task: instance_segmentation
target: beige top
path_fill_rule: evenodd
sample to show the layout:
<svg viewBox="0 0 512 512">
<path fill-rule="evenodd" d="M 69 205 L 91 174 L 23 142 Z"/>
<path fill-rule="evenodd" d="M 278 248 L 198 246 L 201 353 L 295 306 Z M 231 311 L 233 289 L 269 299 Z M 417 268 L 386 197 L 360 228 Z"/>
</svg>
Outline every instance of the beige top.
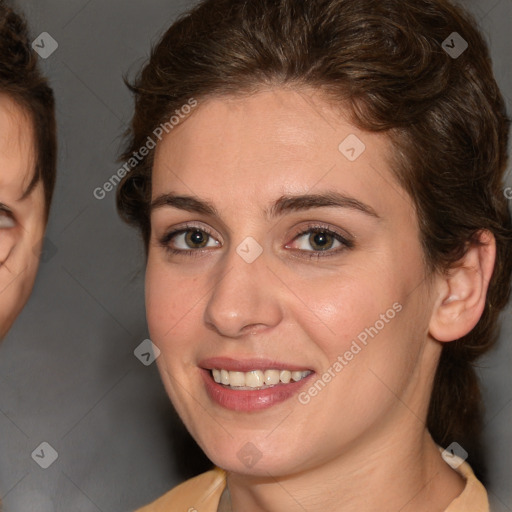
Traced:
<svg viewBox="0 0 512 512">
<path fill-rule="evenodd" d="M 214 469 L 186 481 L 179 485 L 151 504 L 141 508 L 136 512 L 230 512 L 229 502 L 226 490 L 226 472 L 216 466 Z M 463 462 L 456 470 L 465 478 L 466 484 L 463 491 L 448 507 L 444 512 L 489 512 L 489 506 L 487 493 L 484 487 L 474 474 L 469 464 Z"/>
</svg>

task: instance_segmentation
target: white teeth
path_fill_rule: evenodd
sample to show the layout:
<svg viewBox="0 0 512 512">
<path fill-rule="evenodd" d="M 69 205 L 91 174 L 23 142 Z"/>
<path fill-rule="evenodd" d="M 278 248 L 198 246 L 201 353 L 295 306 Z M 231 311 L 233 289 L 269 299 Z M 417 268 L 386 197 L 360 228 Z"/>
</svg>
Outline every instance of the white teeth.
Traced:
<svg viewBox="0 0 512 512">
<path fill-rule="evenodd" d="M 254 370 L 245 374 L 245 386 L 252 387 L 250 388 L 255 388 L 263 386 L 264 380 L 264 375 L 262 371 L 258 370 Z M 233 386 L 235 384 L 229 383 Z"/>
<path fill-rule="evenodd" d="M 221 383 L 225 385 L 229 385 L 230 381 L 229 376 L 229 372 L 225 370 L 221 370 L 221 376 L 220 374 L 221 382 Z"/>
<path fill-rule="evenodd" d="M 229 385 L 239 387 L 247 385 L 246 384 L 246 378 L 244 373 L 240 372 L 230 371 L 229 374 Z"/>
<path fill-rule="evenodd" d="M 295 371 L 270 369 L 265 371 L 257 370 L 246 372 L 232 371 L 213 369 L 212 374 L 214 381 L 228 386 L 248 389 L 257 388 L 261 388 L 265 386 L 272 386 L 280 383 L 287 384 L 291 381 L 297 382 L 309 375 L 312 371 Z"/>
<path fill-rule="evenodd" d="M 282 370 L 280 373 L 280 381 L 284 383 L 288 383 L 290 382 L 292 373 L 290 371 L 286 370 Z"/>
<path fill-rule="evenodd" d="M 302 379 L 302 372 L 300 371 L 295 371 L 291 372 L 291 379 L 294 381 L 298 381 Z"/>
<path fill-rule="evenodd" d="M 279 370 L 265 370 L 264 375 L 264 381 L 266 385 L 275 385 L 279 383 Z"/>
</svg>

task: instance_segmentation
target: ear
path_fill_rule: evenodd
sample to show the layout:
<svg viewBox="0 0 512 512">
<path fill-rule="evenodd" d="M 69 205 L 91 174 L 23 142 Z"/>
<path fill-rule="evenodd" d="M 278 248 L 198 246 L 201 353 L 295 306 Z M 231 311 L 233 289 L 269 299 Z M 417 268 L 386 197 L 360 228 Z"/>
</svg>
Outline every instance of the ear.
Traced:
<svg viewBox="0 0 512 512">
<path fill-rule="evenodd" d="M 496 242 L 493 234 L 486 230 L 478 232 L 479 243 L 473 243 L 468 250 L 464 257 L 443 275 L 438 276 L 435 287 L 437 296 L 429 327 L 429 332 L 432 337 L 441 342 L 449 342 L 460 338 L 469 333 L 478 322 L 484 310 L 488 286 L 493 272 L 496 254 Z"/>
</svg>

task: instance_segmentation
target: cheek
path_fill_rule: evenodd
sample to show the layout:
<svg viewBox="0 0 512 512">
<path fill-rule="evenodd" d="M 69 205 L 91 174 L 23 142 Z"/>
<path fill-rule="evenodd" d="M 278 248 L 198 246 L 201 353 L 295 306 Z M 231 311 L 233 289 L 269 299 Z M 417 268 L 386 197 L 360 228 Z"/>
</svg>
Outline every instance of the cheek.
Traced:
<svg viewBox="0 0 512 512">
<path fill-rule="evenodd" d="M 378 287 L 371 280 L 362 279 L 356 283 L 348 283 L 339 290 L 331 290 L 330 296 L 334 298 L 330 307 L 322 304 L 320 294 L 316 302 L 313 296 L 309 304 L 322 320 L 322 324 L 302 321 L 301 328 L 307 331 L 308 336 L 320 349 L 322 355 L 319 378 L 325 377 L 328 385 L 306 389 L 301 403 L 310 404 L 315 411 L 315 415 L 330 423 L 335 430 L 347 427 L 362 429 L 396 402 L 396 397 L 403 394 L 418 365 L 428 323 L 428 306 L 422 298 L 423 291 L 421 287 L 413 293 L 399 281 L 391 279 L 381 280 Z M 352 410 L 353 418 L 337 426 L 332 423 L 330 416 L 333 410 L 345 410 Z M 333 407 L 326 407 L 325 403 L 330 403 Z"/>
<path fill-rule="evenodd" d="M 195 287 L 197 279 L 186 279 L 180 276 L 179 269 L 169 269 L 165 262 L 161 262 L 152 256 L 150 251 L 146 270 L 145 285 L 146 317 L 151 338 L 155 344 L 164 346 L 172 344 L 174 350 L 181 344 L 187 347 L 187 338 L 186 333 L 192 325 L 197 325 L 195 318 L 201 306 L 200 300 L 201 296 L 200 290 Z"/>
<path fill-rule="evenodd" d="M 427 307 L 422 299 L 422 287 L 417 288 L 417 271 L 404 265 L 392 265 L 389 258 L 382 258 L 380 262 L 364 265 L 353 265 L 350 271 L 343 271 L 329 279 L 321 279 L 315 287 L 301 279 L 294 290 L 304 301 L 306 308 L 297 302 L 291 318 L 315 345 L 320 379 L 323 372 L 330 372 L 325 376 L 329 383 L 326 391 L 322 391 L 323 399 L 317 402 L 319 416 L 326 412 L 320 405 L 324 400 L 341 405 L 351 403 L 350 407 L 357 409 L 361 422 L 393 399 L 393 392 L 400 392 L 414 368 L 421 349 L 423 332 L 427 322 Z M 316 396 L 316 391 L 312 390 L 311 396 Z"/>
<path fill-rule="evenodd" d="M 7 230 L 0 230 L 0 330 L 4 333 L 8 329 L 27 301 L 34 284 L 39 263 L 38 255 L 40 254 L 44 229 L 43 221 L 35 218 L 25 222 L 23 228 L 17 227 Z"/>
<path fill-rule="evenodd" d="M 151 261 L 151 256 L 148 256 L 148 262 L 146 270 L 145 283 L 145 293 L 146 315 L 151 338 L 154 343 L 161 338 L 163 333 L 169 329 L 169 320 L 175 309 L 170 298 L 172 287 L 169 287 L 166 275 L 159 272 L 158 266 Z"/>
<path fill-rule="evenodd" d="M 401 294 L 400 285 L 394 281 L 389 268 L 387 273 L 381 273 L 377 266 L 368 265 L 360 269 L 354 266 L 350 271 L 343 271 L 328 277 L 323 277 L 313 282 L 302 279 L 295 279 L 294 293 L 303 300 L 294 302 L 293 320 L 298 322 L 311 340 L 322 346 L 331 359 L 349 349 L 352 341 L 358 337 L 364 341 L 366 329 L 378 322 L 378 327 L 382 327 L 381 315 L 390 310 L 388 316 L 394 316 L 393 304 L 399 300 Z"/>
</svg>

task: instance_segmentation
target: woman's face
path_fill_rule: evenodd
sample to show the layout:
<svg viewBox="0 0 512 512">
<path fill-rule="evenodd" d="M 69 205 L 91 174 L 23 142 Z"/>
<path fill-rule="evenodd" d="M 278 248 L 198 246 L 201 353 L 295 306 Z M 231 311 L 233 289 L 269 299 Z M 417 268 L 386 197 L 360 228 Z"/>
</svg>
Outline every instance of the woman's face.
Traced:
<svg viewBox="0 0 512 512">
<path fill-rule="evenodd" d="M 33 127 L 28 115 L 14 102 L 4 95 L 0 95 L 0 339 L 3 338 L 28 299 L 34 283 L 38 265 L 38 258 L 45 226 L 43 186 L 41 180 L 33 187 L 29 187 L 33 179 L 35 162 Z"/>
<path fill-rule="evenodd" d="M 200 104 L 193 114 L 158 144 L 153 171 L 151 233 L 146 279 L 147 317 L 152 341 L 162 351 L 157 361 L 167 392 L 189 431 L 214 463 L 235 473 L 284 475 L 325 464 L 365 445 L 369 453 L 382 449 L 384 442 L 399 445 L 405 437 L 423 430 L 432 379 L 440 348 L 427 334 L 433 303 L 426 281 L 416 215 L 409 197 L 397 184 L 388 165 L 392 150 L 386 136 L 363 132 L 346 122 L 316 94 L 275 88 L 249 97 L 211 99 Z"/>
</svg>

